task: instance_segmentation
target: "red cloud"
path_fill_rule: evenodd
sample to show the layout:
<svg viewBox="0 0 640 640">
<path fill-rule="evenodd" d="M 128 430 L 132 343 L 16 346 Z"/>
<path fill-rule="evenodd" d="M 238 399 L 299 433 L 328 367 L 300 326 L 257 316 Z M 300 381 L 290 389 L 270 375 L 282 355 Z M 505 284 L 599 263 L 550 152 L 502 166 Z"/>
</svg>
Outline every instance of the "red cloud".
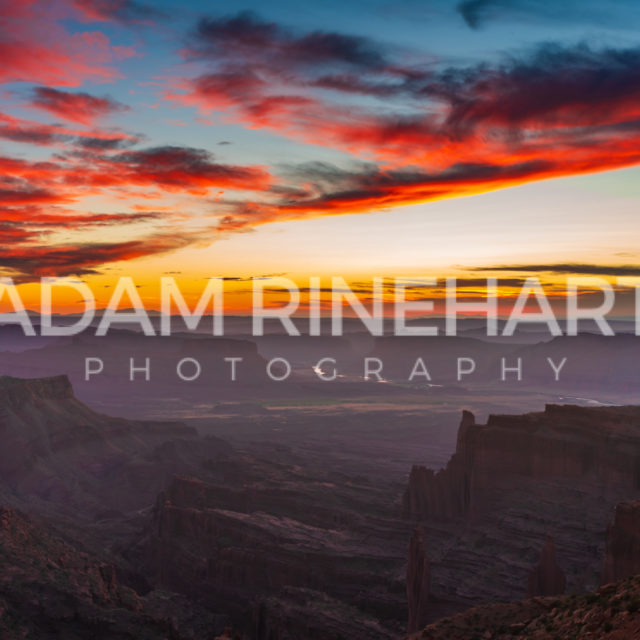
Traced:
<svg viewBox="0 0 640 640">
<path fill-rule="evenodd" d="M 203 231 L 195 234 L 170 230 L 178 221 L 180 214 L 172 211 L 154 211 L 144 206 L 142 211 L 110 214 L 77 211 L 70 207 L 87 196 L 104 194 L 117 197 L 125 193 L 131 201 L 130 186 L 146 186 L 147 197 L 150 187 L 158 198 L 167 193 L 207 195 L 210 189 L 262 190 L 270 188 L 272 177 L 261 167 L 232 165 L 215 162 L 211 154 L 203 150 L 186 147 L 160 147 L 133 151 L 76 150 L 57 154 L 47 162 L 36 162 L 10 157 L 0 157 L 0 237 L 3 248 L 1 266 L 21 282 L 43 275 L 64 275 L 90 272 L 106 262 L 129 259 L 170 251 L 203 240 Z M 54 245 L 56 232 L 77 232 L 105 226 L 120 226 L 130 224 L 132 239 L 113 244 L 83 242 Z M 142 222 L 153 222 L 155 231 L 150 234 L 147 228 L 134 226 Z"/>
<path fill-rule="evenodd" d="M 402 64 L 398 55 L 364 38 L 328 32 L 295 33 L 245 13 L 230 19 L 201 21 L 184 55 L 202 72 L 179 82 L 166 97 L 252 128 L 265 129 L 300 141 L 341 149 L 355 156 L 351 169 L 312 163 L 284 170 L 279 183 L 264 166 L 225 164 L 206 150 L 183 146 L 136 147 L 139 138 L 124 132 L 46 125 L 0 114 L 0 139 L 58 148 L 47 161 L 35 162 L 9 157 L 0 158 L 0 233 L 8 250 L 5 265 L 24 278 L 33 273 L 69 274 L 98 268 L 102 263 L 172 250 L 198 240 L 195 236 L 167 232 L 179 216 L 132 201 L 133 214 L 79 213 L 73 209 L 87 196 L 153 198 L 176 194 L 212 197 L 214 189 L 243 191 L 235 200 L 217 193 L 209 204 L 220 220 L 219 230 L 241 230 L 275 220 L 367 211 L 478 193 L 540 179 L 640 164 L 640 49 L 600 50 L 548 46 L 505 63 L 438 70 L 432 60 L 414 68 Z M 0 7 L 0 26 L 9 35 L 0 41 L 0 55 L 4 55 L 0 81 L 15 80 L 69 87 L 88 79 L 105 79 L 116 75 L 114 63 L 129 52 L 114 47 L 102 32 L 67 33 L 60 20 L 71 15 L 86 20 L 138 21 L 143 7 L 133 0 L 64 0 L 54 6 L 44 0 L 29 0 Z M 118 102 L 81 92 L 39 87 L 32 105 L 86 126 L 123 107 Z M 46 249 L 46 240 L 69 224 L 79 228 L 153 221 L 157 233 L 115 244 L 66 243 Z"/>
<path fill-rule="evenodd" d="M 377 161 L 377 166 L 351 170 L 310 165 L 259 201 L 222 202 L 222 228 L 233 230 L 284 218 L 367 211 L 483 192 L 536 180 L 630 166 L 640 162 L 640 48 L 595 50 L 585 46 L 569 47 L 546 45 L 500 64 L 453 68 L 439 71 L 432 61 L 414 69 L 400 65 L 384 47 L 371 47 L 369 42 L 333 34 L 293 35 L 275 24 L 242 14 L 235 18 L 200 22 L 192 46 L 183 53 L 189 59 L 206 65 L 206 72 L 177 83 L 167 98 L 208 111 L 224 112 L 224 118 L 252 128 L 261 128 L 304 142 L 342 149 L 362 160 Z M 369 103 L 352 101 L 355 94 L 369 95 Z"/>
<path fill-rule="evenodd" d="M 115 113 L 129 110 L 127 106 L 106 97 L 97 97 L 84 93 L 75 93 L 63 91 L 48 87 L 38 87 L 34 89 L 31 105 L 72 121 L 87 125 L 102 117 Z"/>
<path fill-rule="evenodd" d="M 194 240 L 187 235 L 181 236 L 174 234 L 155 234 L 136 240 L 114 243 L 84 243 L 60 245 L 23 244 L 8 249 L 3 255 L 2 265 L 17 282 L 29 281 L 35 277 L 77 275 L 95 273 L 98 267 L 106 263 L 133 259 L 173 251 L 188 245 Z"/>
<path fill-rule="evenodd" d="M 75 129 L 57 125 L 44 125 L 40 123 L 11 116 L 0 112 L 0 139 L 42 146 L 62 146 L 67 145 L 90 149 L 108 150 L 128 147 L 140 141 L 138 136 L 112 130 L 104 131 L 97 129 L 85 130 Z"/>
<path fill-rule="evenodd" d="M 135 22 L 146 22 L 153 18 L 159 17 L 163 14 L 149 4 L 140 3 L 133 0 L 72 0 L 73 4 L 78 8 L 87 19 L 100 21 Z"/>
<path fill-rule="evenodd" d="M 262 167 L 233 165 L 216 162 L 212 154 L 205 150 L 186 147 L 166 146 L 140 150 L 132 150 L 110 155 L 81 152 L 73 155 L 87 167 L 87 171 L 68 176 L 67 180 L 78 185 L 88 184 L 106 186 L 154 186 L 169 192 L 181 192 L 206 195 L 210 189 L 237 189 L 255 191 L 261 191 L 269 188 L 272 180 L 267 170 Z"/>
<path fill-rule="evenodd" d="M 22 81 L 61 86 L 76 86 L 86 79 L 108 80 L 119 75 L 113 64 L 121 59 L 133 55 L 133 50 L 112 45 L 106 35 L 96 31 L 91 32 L 69 33 L 60 20 L 71 16 L 77 11 L 67 2 L 50 3 L 45 0 L 28 0 L 19 2 L 4 2 L 0 7 L 0 59 L 2 63 L 0 70 L 0 82 Z"/>
</svg>

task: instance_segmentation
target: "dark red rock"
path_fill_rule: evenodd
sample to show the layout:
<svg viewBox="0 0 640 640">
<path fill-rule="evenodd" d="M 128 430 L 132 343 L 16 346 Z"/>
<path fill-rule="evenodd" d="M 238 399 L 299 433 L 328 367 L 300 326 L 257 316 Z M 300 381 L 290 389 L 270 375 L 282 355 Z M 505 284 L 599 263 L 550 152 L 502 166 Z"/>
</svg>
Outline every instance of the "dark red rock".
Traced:
<svg viewBox="0 0 640 640">
<path fill-rule="evenodd" d="M 486 425 L 476 425 L 471 414 L 465 411 L 459 430 L 456 451 L 445 468 L 436 472 L 421 466 L 413 466 L 403 500 L 403 514 L 406 519 L 422 520 L 480 515 L 492 508 L 510 487 L 515 487 L 524 479 L 560 480 L 569 483 L 599 485 L 630 492 L 640 489 L 639 461 L 640 457 L 640 407 L 605 407 L 589 408 L 565 405 L 547 405 L 544 412 L 521 415 L 490 415 Z"/>
<path fill-rule="evenodd" d="M 354 640 L 370 640 L 394 637 L 387 624 L 395 625 L 405 603 L 400 590 L 403 582 L 390 576 L 399 564 L 376 543 L 370 531 L 336 529 L 331 521 L 324 526 L 315 526 L 286 516 L 257 511 L 234 511 L 231 498 L 221 488 L 193 478 L 175 477 L 166 490 L 159 495 L 147 536 L 140 541 L 140 557 L 152 583 L 225 610 L 234 622 L 234 628 L 245 630 L 253 615 L 257 616 L 255 638 L 335 638 L 348 637 Z M 357 634 L 349 621 L 358 618 L 362 623 L 362 630 Z M 332 611 L 328 620 L 324 609 Z M 246 501 L 241 499 L 239 506 L 244 508 Z"/>
<path fill-rule="evenodd" d="M 406 586 L 409 612 L 408 623 L 408 632 L 412 633 L 425 626 L 427 619 L 428 605 L 430 590 L 430 570 L 425 541 L 425 535 L 423 527 L 417 527 L 410 540 L 407 568 Z"/>
<path fill-rule="evenodd" d="M 555 545 L 553 539 L 548 535 L 541 551 L 539 564 L 530 572 L 528 579 L 528 597 L 543 596 L 554 596 L 563 594 L 566 587 L 566 578 L 564 573 L 557 563 Z"/>
<path fill-rule="evenodd" d="M 606 550 L 602 575 L 601 583 L 606 584 L 620 580 L 640 572 L 640 499 L 632 502 L 621 503 L 616 506 L 613 523 L 608 527 L 607 534 Z"/>
<path fill-rule="evenodd" d="M 0 639 L 5 640 L 20 640 L 24 638 L 91 638 L 95 640 L 134 638 L 149 640 L 209 640 L 222 630 L 227 622 L 226 618 L 203 609 L 181 597 L 167 592 L 150 592 L 142 596 L 118 577 L 127 574 L 117 566 L 84 550 L 66 535 L 61 535 L 46 521 L 35 520 L 18 510 L 0 506 Z"/>
</svg>

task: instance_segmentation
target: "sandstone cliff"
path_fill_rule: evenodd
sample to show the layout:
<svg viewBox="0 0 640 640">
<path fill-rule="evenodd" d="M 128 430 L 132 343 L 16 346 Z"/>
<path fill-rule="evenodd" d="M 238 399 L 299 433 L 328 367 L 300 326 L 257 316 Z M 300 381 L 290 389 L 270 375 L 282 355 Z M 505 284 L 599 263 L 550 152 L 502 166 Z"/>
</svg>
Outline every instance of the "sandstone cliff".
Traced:
<svg viewBox="0 0 640 640">
<path fill-rule="evenodd" d="M 329 520 L 324 526 L 308 524 L 284 515 L 253 511 L 242 492 L 229 492 L 193 478 L 176 477 L 158 498 L 148 535 L 140 544 L 137 553 L 152 582 L 208 604 L 219 606 L 233 618 L 236 627 L 245 631 L 252 618 L 257 638 L 335 637 L 327 634 L 332 628 L 340 638 L 340 629 L 358 629 L 348 621 L 357 619 L 364 624 L 359 634 L 347 636 L 364 640 L 397 637 L 388 618 L 405 607 L 401 581 L 391 575 L 398 565 L 374 530 L 350 530 Z M 234 495 L 239 500 L 236 510 L 231 509 Z M 386 625 L 378 622 L 386 617 Z"/>
<path fill-rule="evenodd" d="M 421 628 L 426 624 L 430 586 L 430 573 L 428 556 L 426 551 L 425 534 L 424 529 L 419 527 L 414 532 L 410 540 L 406 579 L 409 614 L 408 621 L 408 632 L 413 632 Z"/>
<path fill-rule="evenodd" d="M 601 582 L 606 531 L 613 505 L 637 498 L 640 486 L 640 407 L 611 407 L 593 408 L 547 405 L 544 412 L 513 416 L 491 415 L 485 425 L 475 424 L 472 414 L 464 413 L 455 451 L 445 468 L 435 472 L 420 466 L 413 468 L 403 498 L 403 517 L 423 525 L 428 536 L 431 579 L 429 621 L 483 602 L 512 601 L 530 594 L 555 594 L 565 590 L 578 593 L 595 589 Z M 610 548 L 620 550 L 621 567 L 628 563 L 636 547 L 627 532 L 639 527 L 630 515 L 621 511 L 617 537 L 612 534 Z M 541 557 L 539 544 L 551 535 L 563 568 L 561 573 L 547 543 Z M 616 553 L 611 553 L 605 568 L 613 576 L 629 575 L 614 571 Z"/>
<path fill-rule="evenodd" d="M 403 516 L 408 519 L 426 520 L 432 518 L 449 518 L 466 515 L 470 505 L 470 491 L 471 485 L 470 474 L 473 467 L 473 453 L 471 432 L 478 429 L 473 414 L 464 410 L 458 433 L 456 450 L 445 469 L 435 472 L 422 466 L 414 465 L 411 471 L 407 488 L 403 497 Z"/>
<path fill-rule="evenodd" d="M 616 506 L 613 523 L 608 527 L 606 549 L 602 577 L 602 584 L 617 581 L 640 572 L 640 499 L 632 502 L 621 503 Z"/>
<path fill-rule="evenodd" d="M 437 472 L 416 465 L 412 470 L 403 501 L 403 513 L 406 518 L 419 520 L 479 515 L 496 505 L 509 489 L 524 479 L 566 480 L 576 484 L 589 484 L 632 491 L 640 489 L 640 407 L 613 407 L 591 408 L 563 405 L 547 405 L 544 412 L 518 416 L 490 415 L 486 425 L 476 425 L 471 414 L 465 412 L 460 426 L 456 451 L 445 468 Z"/>
<path fill-rule="evenodd" d="M 566 586 L 566 578 L 557 561 L 555 545 L 553 539 L 548 535 L 541 551 L 539 564 L 530 572 L 528 579 L 528 597 L 541 596 L 556 596 L 564 593 Z"/>
<path fill-rule="evenodd" d="M 111 562 L 103 560 L 77 547 L 50 527 L 46 521 L 34 521 L 19 511 L 0 506 L 0 637 L 4 640 L 21 640 L 25 638 L 91 638 L 95 640 L 164 640 L 208 640 L 223 629 L 227 619 L 205 610 L 177 595 L 146 590 L 143 596 L 126 583 L 130 581 L 127 573 Z"/>
<path fill-rule="evenodd" d="M 75 397 L 69 379 L 65 376 L 35 379 L 0 377 L 0 499 L 7 504 L 35 512 L 92 518 L 106 512 L 137 510 L 150 504 L 171 475 L 189 466 L 188 461 L 208 458 L 231 448 L 217 438 L 198 439 L 196 430 L 179 422 L 157 421 L 136 421 L 108 416 L 94 411 Z"/>
</svg>

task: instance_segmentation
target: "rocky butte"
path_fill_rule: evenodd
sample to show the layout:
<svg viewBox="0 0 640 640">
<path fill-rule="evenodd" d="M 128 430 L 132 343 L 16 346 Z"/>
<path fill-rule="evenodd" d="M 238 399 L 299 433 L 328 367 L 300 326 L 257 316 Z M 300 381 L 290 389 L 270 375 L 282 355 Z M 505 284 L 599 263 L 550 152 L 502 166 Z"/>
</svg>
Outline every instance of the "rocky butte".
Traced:
<svg viewBox="0 0 640 640">
<path fill-rule="evenodd" d="M 553 539 L 548 535 L 540 555 L 540 560 L 538 564 L 531 572 L 528 579 L 528 594 L 530 597 L 539 596 L 553 596 L 563 594 L 566 587 L 566 578 L 557 561 L 555 545 Z"/>
<path fill-rule="evenodd" d="M 627 501 L 637 499 L 640 486 L 640 407 L 587 407 L 547 405 L 544 411 L 522 415 L 490 415 L 486 424 L 477 424 L 471 412 L 463 412 L 454 453 L 444 468 L 437 471 L 419 465 L 412 468 L 402 502 L 403 517 L 424 527 L 426 546 L 429 552 L 430 586 L 426 609 L 429 622 L 482 603 L 511 601 L 530 596 L 554 596 L 563 593 L 582 593 L 596 589 L 601 582 L 605 555 L 605 535 L 614 506 L 621 502 L 609 531 L 604 569 L 605 583 L 639 571 L 637 533 L 640 529 L 637 507 Z"/>
<path fill-rule="evenodd" d="M 428 603 L 430 587 L 430 574 L 429 563 L 425 541 L 425 533 L 423 528 L 419 527 L 414 532 L 410 541 L 407 569 L 407 595 L 409 612 L 408 625 L 408 632 L 413 632 L 425 626 L 427 619 Z"/>
<path fill-rule="evenodd" d="M 602 583 L 605 584 L 623 579 L 634 574 L 640 574 L 640 499 L 630 502 L 621 503 L 616 506 L 613 523 L 608 527 L 607 534 L 606 550 L 602 578 Z"/>
<path fill-rule="evenodd" d="M 470 411 L 463 412 L 455 452 L 444 469 L 436 472 L 421 466 L 413 466 L 403 501 L 403 516 L 412 519 L 447 518 L 460 516 L 477 517 L 498 506 L 513 490 L 517 490 L 528 479 L 563 481 L 576 485 L 590 485 L 629 494 L 640 489 L 640 406 L 586 408 L 569 405 L 554 405 L 548 404 L 543 412 L 520 415 L 490 415 L 486 425 L 478 425 Z"/>
</svg>

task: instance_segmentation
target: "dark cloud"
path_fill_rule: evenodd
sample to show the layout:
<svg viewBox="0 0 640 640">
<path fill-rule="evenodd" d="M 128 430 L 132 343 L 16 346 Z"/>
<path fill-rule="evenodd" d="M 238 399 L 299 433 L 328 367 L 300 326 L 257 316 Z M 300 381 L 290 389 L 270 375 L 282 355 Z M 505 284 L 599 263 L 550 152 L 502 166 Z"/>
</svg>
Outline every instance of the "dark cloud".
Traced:
<svg viewBox="0 0 640 640">
<path fill-rule="evenodd" d="M 612 276 L 640 276 L 640 265 L 606 265 L 575 263 L 555 263 L 551 264 L 533 264 L 511 265 L 501 265 L 471 268 L 470 271 L 494 272 L 551 273 L 566 274 Z"/>
<path fill-rule="evenodd" d="M 126 151 L 109 157 L 105 162 L 111 165 L 114 172 L 124 172 L 124 177 L 130 183 L 146 184 L 151 183 L 170 189 L 185 189 L 217 187 L 226 188 L 243 188 L 256 190 L 267 187 L 270 179 L 266 171 L 260 168 L 226 164 L 216 162 L 214 156 L 206 150 L 189 147 L 171 146 L 163 146 L 139 150 Z"/>
<path fill-rule="evenodd" d="M 237 276 L 211 277 L 219 279 L 223 281 L 238 282 L 249 282 L 255 280 L 267 280 L 273 278 L 280 277 L 286 275 L 286 273 L 276 273 L 274 274 L 268 274 L 249 276 Z"/>
<path fill-rule="evenodd" d="M 46 125 L 37 122 L 19 119 L 0 113 L 0 138 L 16 142 L 41 146 L 72 145 L 85 148 L 107 150 L 129 147 L 138 143 L 142 140 L 142 136 L 131 135 L 121 132 L 93 130 L 71 130 L 60 124 Z"/>
<path fill-rule="evenodd" d="M 432 62 L 410 68 L 400 64 L 401 57 L 382 48 L 385 63 L 375 62 L 372 66 L 331 68 L 324 63 L 340 56 L 316 55 L 312 64 L 300 65 L 300 56 L 281 55 L 293 43 L 312 41 L 309 36 L 293 36 L 281 26 L 243 14 L 233 19 L 207 21 L 200 24 L 200 39 L 221 49 L 208 50 L 211 70 L 185 83 L 187 94 L 171 98 L 208 110 L 224 111 L 226 117 L 247 127 L 267 130 L 307 143 L 326 145 L 391 166 L 406 165 L 439 168 L 445 181 L 455 173 L 471 175 L 472 184 L 493 183 L 499 165 L 504 176 L 519 174 L 521 181 L 633 165 L 640 156 L 633 141 L 640 135 L 640 48 L 596 48 L 585 45 L 569 46 L 546 44 L 519 55 L 506 56 L 498 63 L 436 69 Z M 348 103 L 348 93 L 384 98 L 384 106 L 372 108 Z M 304 196 L 296 193 L 297 184 L 277 185 L 277 188 L 303 200 Z M 336 101 L 333 92 L 343 94 Z"/>
<path fill-rule="evenodd" d="M 339 147 L 352 154 L 361 153 L 378 158 L 379 162 L 347 168 L 316 162 L 282 169 L 283 180 L 269 189 L 270 198 L 219 202 L 222 231 L 241 231 L 277 219 L 371 211 L 441 198 L 478 193 L 535 180 L 633 165 L 640 162 L 640 48 L 616 49 L 546 44 L 524 54 L 504 58 L 502 62 L 416 73 L 399 91 L 421 101 L 424 107 L 421 114 L 395 113 L 390 101 L 387 113 L 374 113 L 357 107 L 347 110 L 310 94 L 309 88 L 321 82 L 346 91 L 353 74 L 313 77 L 305 86 L 295 69 L 282 77 L 291 81 L 287 95 L 271 95 L 266 72 L 238 67 L 202 76 L 196 80 L 196 99 L 235 111 L 240 121 L 252 127 L 269 129 L 307 142 Z M 273 25 L 247 40 L 253 45 L 279 33 Z M 366 91 L 372 80 L 363 72 L 353 84 L 357 92 Z"/>
<path fill-rule="evenodd" d="M 242 12 L 232 17 L 220 18 L 204 18 L 197 25 L 194 39 L 189 48 L 191 55 L 195 57 L 232 57 L 238 53 L 247 58 L 254 58 L 258 61 L 289 67 L 293 66 L 342 64 L 357 68 L 371 69 L 384 67 L 386 61 L 382 47 L 367 38 L 333 32 L 317 31 L 297 36 L 274 22 L 267 22 L 252 12 Z"/>
<path fill-rule="evenodd" d="M 305 185 L 292 194 L 284 190 L 276 201 L 254 199 L 250 202 L 242 200 L 217 200 L 218 210 L 227 212 L 220 222 L 220 231 L 242 231 L 258 225 L 281 219 L 293 219 L 310 216 L 378 211 L 410 202 L 424 202 L 454 194 L 471 192 L 482 185 L 516 183 L 532 175 L 552 175 L 557 168 L 553 161 L 537 160 L 510 165 L 483 163 L 459 163 L 441 171 L 430 172 L 414 167 L 384 170 L 375 165 L 366 164 L 350 169 L 344 169 L 325 163 L 309 163 L 287 168 L 286 175 L 289 179 Z"/>
<path fill-rule="evenodd" d="M 63 245 L 31 245 L 27 247 L 9 248 L 4 250 L 0 262 L 0 267 L 19 281 L 23 282 L 45 276 L 53 276 L 82 275 L 96 273 L 101 265 L 106 263 L 137 258 L 172 251 L 185 246 L 194 239 L 184 236 L 157 234 L 142 239 L 117 243 L 86 243 Z"/>
<path fill-rule="evenodd" d="M 556 25 L 561 22 L 572 24 L 580 23 L 597 25 L 623 23 L 621 16 L 626 16 L 636 8 L 633 2 L 626 0 L 609 0 L 606 4 L 595 0 L 564 0 L 557 2 L 550 0 L 462 0 L 457 6 L 458 11 L 468 26 L 472 29 L 481 29 L 493 21 L 504 20 L 514 20 L 530 22 L 534 20 L 542 20 L 551 21 Z"/>
<path fill-rule="evenodd" d="M 94 137 L 88 136 L 86 137 L 78 137 L 73 140 L 73 144 L 78 147 L 86 149 L 107 151 L 127 148 L 131 147 L 140 142 L 140 138 L 124 137 L 126 136 L 116 137 Z"/>
<path fill-rule="evenodd" d="M 298 166 L 291 170 L 291 175 L 295 175 L 308 185 L 307 198 L 296 197 L 289 200 L 283 200 L 283 206 L 292 208 L 312 206 L 321 204 L 328 205 L 333 202 L 345 204 L 349 201 L 370 199 L 382 204 L 387 199 L 408 192 L 426 197 L 430 194 L 435 195 L 445 192 L 458 184 L 465 185 L 477 183 L 515 179 L 534 173 L 539 173 L 552 169 L 552 161 L 537 160 L 504 166 L 500 164 L 460 162 L 438 172 L 431 172 L 415 167 L 384 170 L 375 165 L 363 164 L 359 169 L 347 170 L 325 163 L 306 163 Z"/>
<path fill-rule="evenodd" d="M 50 146 L 64 141 L 65 137 L 54 133 L 52 131 L 39 128 L 26 128 L 18 126 L 6 126 L 0 126 L 0 138 L 15 142 L 44 146 Z"/>
<path fill-rule="evenodd" d="M 470 68 L 450 69 L 440 74 L 438 79 L 425 85 L 422 90 L 427 95 L 451 105 L 444 125 L 452 135 L 473 133 L 479 125 L 502 127 L 511 132 L 525 124 L 553 126 L 561 125 L 573 128 L 588 125 L 606 125 L 616 120 L 636 118 L 640 115 L 640 48 L 618 49 L 608 48 L 596 50 L 585 44 L 569 47 L 556 44 L 546 44 L 538 47 L 529 55 L 511 58 L 504 64 L 493 67 L 482 65 Z"/>
<path fill-rule="evenodd" d="M 251 190 L 269 189 L 271 178 L 261 167 L 244 167 L 216 162 L 209 152 L 188 147 L 162 147 L 114 152 L 100 143 L 97 137 L 98 143 L 87 148 L 71 148 L 54 154 L 50 160 L 37 162 L 16 158 L 0 156 L 0 267 L 21 281 L 46 275 L 63 275 L 89 273 L 109 262 L 132 259 L 172 251 L 203 240 L 202 233 L 165 231 L 183 215 L 180 211 L 154 211 L 146 205 L 139 211 L 106 214 L 74 210 L 73 205 L 84 196 L 111 194 L 130 196 L 131 185 L 152 187 L 159 192 L 195 193 L 208 196 L 209 189 L 237 188 Z M 134 239 L 118 243 L 69 243 L 62 245 L 46 245 L 47 241 L 55 243 L 56 233 L 85 231 L 103 227 L 118 227 L 153 222 L 157 231 L 151 235 L 145 227 L 135 227 L 130 231 Z M 67 133 L 66 139 L 77 143 L 77 137 Z"/>
<path fill-rule="evenodd" d="M 61 198 L 59 194 L 53 191 L 35 186 L 25 182 L 23 183 L 7 185 L 5 180 L 5 185 L 0 184 L 0 203 L 10 205 L 18 203 L 23 204 L 46 203 L 59 202 Z"/>
<path fill-rule="evenodd" d="M 85 93 L 77 93 L 46 87 L 36 87 L 33 91 L 31 105 L 39 109 L 45 110 L 68 120 L 85 124 L 89 124 L 102 117 L 112 114 L 129 110 L 127 106 L 108 97 L 98 97 Z"/>
<path fill-rule="evenodd" d="M 457 8 L 464 20 L 470 28 L 477 29 L 494 14 L 517 3 L 512 0 L 466 0 L 459 3 Z"/>
</svg>

